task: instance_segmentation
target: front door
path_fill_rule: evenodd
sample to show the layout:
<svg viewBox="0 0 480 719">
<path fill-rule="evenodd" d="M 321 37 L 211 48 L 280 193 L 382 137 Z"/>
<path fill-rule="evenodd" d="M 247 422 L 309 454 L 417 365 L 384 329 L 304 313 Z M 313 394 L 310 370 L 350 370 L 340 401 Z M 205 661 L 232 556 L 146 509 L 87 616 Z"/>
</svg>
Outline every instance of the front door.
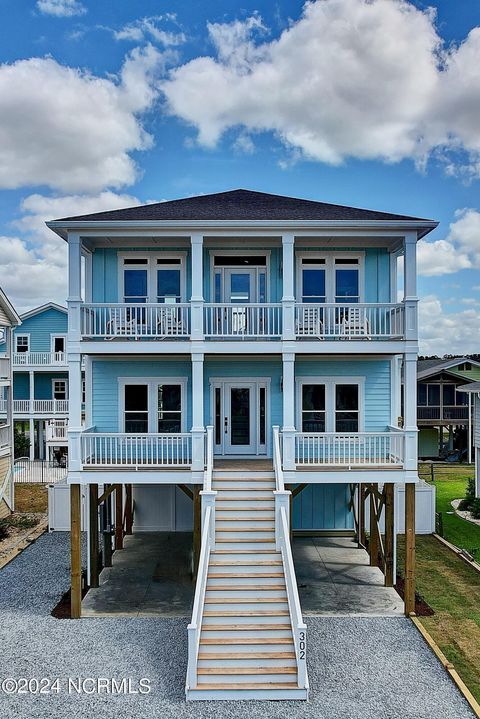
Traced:
<svg viewBox="0 0 480 719">
<path fill-rule="evenodd" d="M 215 384 L 213 388 L 214 402 L 213 412 L 214 416 L 215 453 L 222 455 L 260 455 L 266 453 L 266 384 L 253 381 L 222 381 Z"/>
</svg>

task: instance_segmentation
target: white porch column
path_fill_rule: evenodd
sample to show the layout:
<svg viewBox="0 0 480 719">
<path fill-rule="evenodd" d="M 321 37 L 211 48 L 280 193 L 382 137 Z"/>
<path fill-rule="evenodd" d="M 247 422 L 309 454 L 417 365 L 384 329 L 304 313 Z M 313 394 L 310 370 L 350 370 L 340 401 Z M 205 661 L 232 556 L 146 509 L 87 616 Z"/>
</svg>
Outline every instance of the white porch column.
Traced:
<svg viewBox="0 0 480 719">
<path fill-rule="evenodd" d="M 34 460 L 35 438 L 35 433 L 34 420 L 32 416 L 30 416 L 29 421 L 29 439 L 30 443 L 29 452 L 29 458 L 32 462 Z"/>
<path fill-rule="evenodd" d="M 418 458 L 417 402 L 417 357 L 416 353 L 406 353 L 404 359 L 404 420 L 405 442 L 405 469 L 417 472 Z"/>
<path fill-rule="evenodd" d="M 282 236 L 282 277 L 283 291 L 282 296 L 283 318 L 283 340 L 295 340 L 295 307 L 294 284 L 295 261 L 294 260 L 294 237 L 293 233 L 287 233 Z"/>
<path fill-rule="evenodd" d="M 192 354 L 192 428 L 191 432 L 192 436 L 192 471 L 203 471 L 205 464 L 204 452 L 205 440 L 204 415 L 204 402 L 203 379 L 204 357 L 203 353 Z"/>
<path fill-rule="evenodd" d="M 69 383 L 69 398 L 68 429 L 68 467 L 70 471 L 80 471 L 81 467 L 81 454 L 80 439 L 82 430 L 81 417 L 82 384 L 81 361 L 81 357 L 80 353 L 68 353 Z"/>
<path fill-rule="evenodd" d="M 69 349 L 72 350 L 72 343 L 80 342 L 80 304 L 82 300 L 81 289 L 81 244 L 80 237 L 77 233 L 72 234 L 68 234 L 68 279 L 69 283 L 68 292 L 68 337 Z"/>
<path fill-rule="evenodd" d="M 405 314 L 405 340 L 418 341 L 418 315 L 417 278 L 416 245 L 417 241 L 417 232 L 410 232 L 405 235 L 404 246 L 404 292 Z"/>
<path fill-rule="evenodd" d="M 81 290 L 81 245 L 80 236 L 76 233 L 69 233 L 68 238 L 68 279 L 69 283 L 68 290 L 68 330 L 67 353 L 69 381 L 68 450 L 68 471 L 79 471 L 81 467 L 81 453 L 80 440 L 82 428 L 81 421 L 82 380 L 81 369 L 80 338 L 80 308 L 82 299 Z"/>
<path fill-rule="evenodd" d="M 34 411 L 34 390 L 35 384 L 34 371 L 30 370 L 29 373 L 29 411 L 30 415 L 33 415 Z"/>
<path fill-rule="evenodd" d="M 295 425 L 295 353 L 284 353 L 282 357 L 283 365 L 283 390 L 282 394 L 283 400 L 283 426 L 282 430 L 283 436 L 283 467 L 286 471 L 295 469 L 295 434 L 296 430 Z"/>
<path fill-rule="evenodd" d="M 204 303 L 203 290 L 203 235 L 197 233 L 191 235 L 191 271 L 192 283 L 191 306 L 191 340 L 203 340 L 204 336 L 203 327 L 203 307 Z"/>
<path fill-rule="evenodd" d="M 467 433 L 468 449 L 468 463 L 471 464 L 472 462 L 472 397 L 471 393 L 468 393 L 468 429 Z"/>
</svg>

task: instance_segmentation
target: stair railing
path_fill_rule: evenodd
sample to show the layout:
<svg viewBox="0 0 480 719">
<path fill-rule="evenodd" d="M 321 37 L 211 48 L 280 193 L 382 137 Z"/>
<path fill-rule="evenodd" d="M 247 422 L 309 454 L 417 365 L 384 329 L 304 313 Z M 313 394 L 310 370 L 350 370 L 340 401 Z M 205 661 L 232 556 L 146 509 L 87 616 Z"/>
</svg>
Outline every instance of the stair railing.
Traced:
<svg viewBox="0 0 480 719">
<path fill-rule="evenodd" d="M 208 426 L 206 430 L 206 457 L 204 479 L 204 491 L 211 491 L 212 480 L 213 470 L 213 426 Z"/>
<path fill-rule="evenodd" d="M 291 492 L 285 489 L 282 463 L 280 433 L 278 426 L 273 426 L 273 461 L 276 487 L 274 492 L 275 504 L 275 536 L 278 550 L 280 523 L 280 509 L 284 508 L 288 517 L 291 498 Z"/>
<path fill-rule="evenodd" d="M 303 620 L 298 592 L 290 541 L 289 524 L 285 507 L 282 506 L 279 511 L 279 525 L 277 549 L 281 551 L 282 555 L 287 592 L 288 602 L 294 642 L 297 665 L 298 679 L 298 686 L 308 690 L 309 686 L 306 662 L 307 640 L 307 627 Z"/>
</svg>

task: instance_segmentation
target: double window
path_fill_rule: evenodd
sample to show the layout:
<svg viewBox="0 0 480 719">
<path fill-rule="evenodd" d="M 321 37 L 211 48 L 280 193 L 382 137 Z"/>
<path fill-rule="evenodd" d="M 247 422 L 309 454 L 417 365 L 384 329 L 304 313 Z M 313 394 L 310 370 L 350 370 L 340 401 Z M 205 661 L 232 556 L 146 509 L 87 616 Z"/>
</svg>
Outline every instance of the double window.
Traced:
<svg viewBox="0 0 480 719">
<path fill-rule="evenodd" d="M 348 433 L 361 431 L 361 415 L 360 411 L 361 399 L 361 381 L 339 380 L 334 380 L 316 381 L 302 380 L 300 384 L 300 412 L 299 423 L 302 432 L 311 433 L 334 432 Z"/>
<path fill-rule="evenodd" d="M 29 335 L 16 335 L 15 342 L 16 342 L 15 349 L 17 353 L 28 353 L 29 351 L 30 341 L 29 343 L 30 338 Z"/>
<path fill-rule="evenodd" d="M 298 295 L 303 303 L 338 303 L 347 304 L 358 303 L 362 301 L 363 269 L 363 255 L 346 253 L 342 256 L 336 255 L 320 257 L 309 254 L 299 255 L 298 273 L 297 277 Z"/>
<path fill-rule="evenodd" d="M 120 294 L 124 303 L 148 303 L 174 304 L 185 301 L 185 255 L 169 256 L 161 256 L 152 254 L 152 256 L 146 257 L 135 256 L 131 257 L 123 256 L 122 261 L 122 271 L 120 279 Z"/>
<path fill-rule="evenodd" d="M 456 391 L 456 385 L 453 383 L 447 383 L 443 384 L 437 383 L 419 383 L 417 389 L 417 401 L 419 407 L 440 407 L 441 403 L 445 407 L 464 406 L 468 404 L 468 397 L 466 393 Z"/>
<path fill-rule="evenodd" d="M 127 433 L 181 433 L 184 429 L 185 380 L 164 380 L 152 379 L 145 382 L 136 382 L 122 379 L 123 419 L 121 430 Z"/>
</svg>

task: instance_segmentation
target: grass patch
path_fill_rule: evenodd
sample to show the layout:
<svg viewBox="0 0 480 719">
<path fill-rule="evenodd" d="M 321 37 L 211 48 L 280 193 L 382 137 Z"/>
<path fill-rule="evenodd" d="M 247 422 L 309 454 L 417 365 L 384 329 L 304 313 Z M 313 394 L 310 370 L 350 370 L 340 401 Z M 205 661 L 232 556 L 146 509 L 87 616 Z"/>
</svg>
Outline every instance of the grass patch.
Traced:
<svg viewBox="0 0 480 719">
<path fill-rule="evenodd" d="M 456 476 L 452 474 L 449 478 L 438 479 L 434 482 L 436 490 L 436 511 L 442 513 L 444 538 L 456 546 L 467 551 L 474 556 L 476 560 L 480 560 L 480 527 L 463 519 L 454 513 L 447 514 L 454 511 L 451 505 L 452 500 L 465 497 L 467 487 L 468 477 L 463 474 L 461 467 L 456 467 Z"/>
<path fill-rule="evenodd" d="M 24 512 L 29 513 L 46 513 L 48 508 L 48 491 L 46 485 L 31 483 L 17 483 L 15 486 L 15 511 L 20 513 Z"/>
<path fill-rule="evenodd" d="M 417 589 L 436 614 L 430 617 L 421 617 L 420 620 L 447 657 L 455 666 L 458 672 L 477 700 L 480 701 L 480 574 L 467 565 L 452 552 L 432 536 L 417 536 L 416 565 Z M 403 572 L 404 552 L 404 536 L 398 536 L 398 569 Z"/>
</svg>

